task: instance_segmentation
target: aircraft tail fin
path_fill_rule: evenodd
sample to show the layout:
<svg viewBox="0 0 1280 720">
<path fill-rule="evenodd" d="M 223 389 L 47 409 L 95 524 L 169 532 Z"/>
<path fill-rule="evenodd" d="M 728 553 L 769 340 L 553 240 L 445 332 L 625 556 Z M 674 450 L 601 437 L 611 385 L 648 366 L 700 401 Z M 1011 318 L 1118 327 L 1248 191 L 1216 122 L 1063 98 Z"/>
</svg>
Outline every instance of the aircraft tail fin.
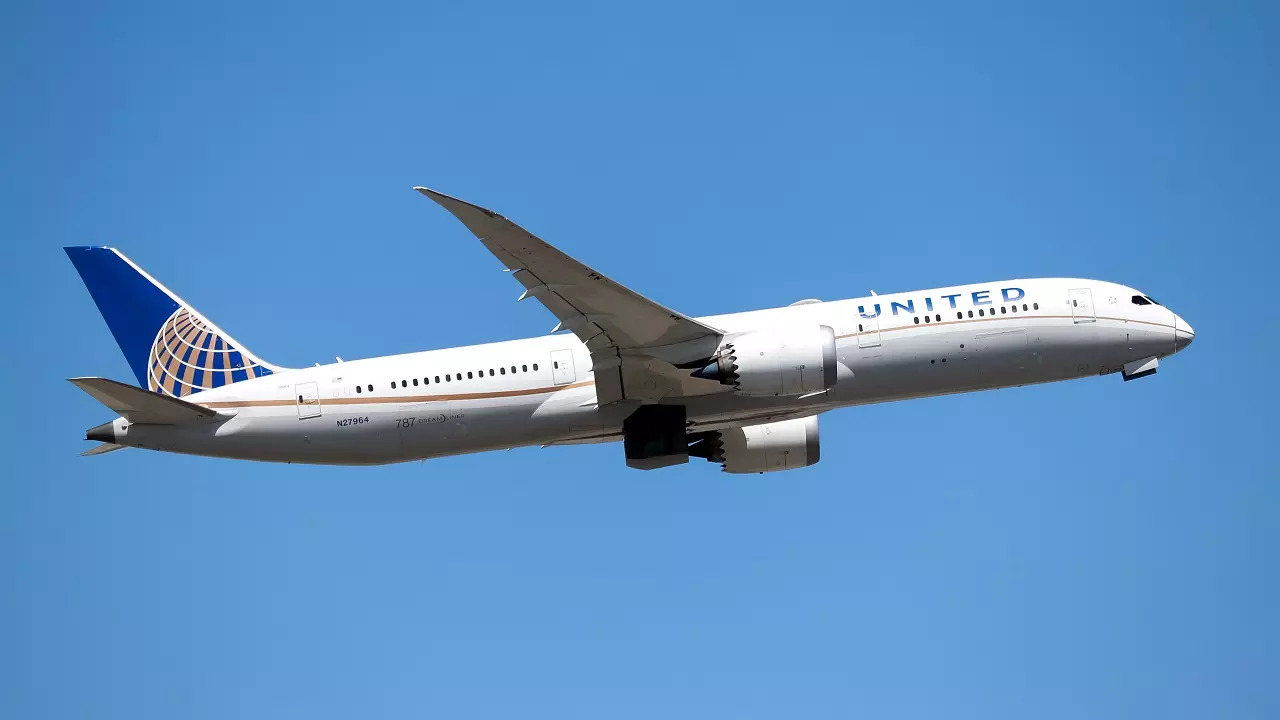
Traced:
<svg viewBox="0 0 1280 720">
<path fill-rule="evenodd" d="M 141 387 L 171 396 L 178 397 L 240 381 L 271 374 L 281 369 L 263 361 L 150 276 L 116 249 L 104 247 L 66 247 L 65 251 L 75 266 L 127 360 Z"/>
<path fill-rule="evenodd" d="M 94 377 L 69 378 L 76 386 L 133 424 L 166 424 L 173 425 L 206 422 L 216 419 L 219 415 L 216 411 L 187 401 L 149 391 L 110 379 Z"/>
</svg>

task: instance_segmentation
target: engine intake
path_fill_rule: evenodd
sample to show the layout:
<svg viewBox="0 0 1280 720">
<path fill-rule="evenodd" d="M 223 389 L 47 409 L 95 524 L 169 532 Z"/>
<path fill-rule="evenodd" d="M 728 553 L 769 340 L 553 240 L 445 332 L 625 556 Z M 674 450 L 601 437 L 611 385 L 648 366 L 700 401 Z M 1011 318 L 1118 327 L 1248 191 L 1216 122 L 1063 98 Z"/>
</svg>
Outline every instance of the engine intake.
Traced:
<svg viewBox="0 0 1280 720">
<path fill-rule="evenodd" d="M 688 449 L 689 456 L 705 458 L 711 462 L 720 463 L 724 472 L 739 474 L 772 472 L 806 467 L 817 463 L 820 458 L 820 447 L 817 416 L 741 427 L 703 433 Z"/>
<path fill-rule="evenodd" d="M 740 394 L 757 397 L 802 395 L 825 391 L 835 385 L 837 375 L 835 335 L 831 326 L 821 325 L 794 329 L 754 332 L 732 337 L 705 366 L 691 373 L 694 377 L 713 380 L 732 387 Z"/>
</svg>

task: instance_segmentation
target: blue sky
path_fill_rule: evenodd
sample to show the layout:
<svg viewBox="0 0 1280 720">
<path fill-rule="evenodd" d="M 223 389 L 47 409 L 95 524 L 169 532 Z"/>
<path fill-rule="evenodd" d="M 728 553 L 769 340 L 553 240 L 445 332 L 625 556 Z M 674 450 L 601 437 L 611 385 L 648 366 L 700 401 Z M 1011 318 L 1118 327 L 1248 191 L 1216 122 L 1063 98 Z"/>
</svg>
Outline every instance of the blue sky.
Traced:
<svg viewBox="0 0 1280 720">
<path fill-rule="evenodd" d="M 1263 3 L 1081 3 L 1038 9 L 1019 4 L 769 4 L 486 6 L 482 13 L 433 2 L 371 7 L 321 2 L 261 8 L 260 4 L 9 3 L 0 8 L 0 207 L 2 386 L 11 403 L 0 492 L 0 716 L 17 718 L 520 717 L 1262 718 L 1278 716 L 1280 494 L 1274 444 L 1276 326 L 1270 309 L 1280 208 L 1280 14 Z M 1108 378 L 837 411 L 822 418 L 823 462 L 799 473 L 729 478 L 702 461 L 650 474 L 625 469 L 620 446 L 521 450 L 369 469 L 258 465 L 133 451 L 82 459 L 82 432 L 110 414 L 64 379 L 87 374 L 132 378 L 61 246 L 114 244 L 267 360 L 290 366 L 543 334 L 554 324 L 451 216 L 409 189 L 423 183 L 497 209 L 613 278 L 690 315 L 1023 276 L 1084 276 L 1134 284 L 1195 325 L 1198 342 L 1141 383 Z"/>
</svg>

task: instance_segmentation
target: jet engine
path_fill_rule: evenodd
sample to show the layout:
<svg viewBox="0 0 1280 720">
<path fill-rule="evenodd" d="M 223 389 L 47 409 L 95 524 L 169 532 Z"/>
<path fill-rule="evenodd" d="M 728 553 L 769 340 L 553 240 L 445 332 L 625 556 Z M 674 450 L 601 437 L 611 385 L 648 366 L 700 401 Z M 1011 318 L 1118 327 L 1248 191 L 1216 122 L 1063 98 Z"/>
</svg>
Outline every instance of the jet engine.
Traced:
<svg viewBox="0 0 1280 720">
<path fill-rule="evenodd" d="M 711 462 L 720 463 L 724 472 L 741 474 L 758 473 L 795 469 L 815 464 L 821 459 L 817 416 L 809 417 L 701 433 L 689 447 L 689 455 L 704 458 Z"/>
<path fill-rule="evenodd" d="M 707 364 L 691 373 L 695 377 L 714 380 L 733 387 L 738 394 L 756 397 L 805 395 L 824 391 L 835 385 L 837 376 L 835 334 L 830 326 L 821 325 L 789 329 L 751 332 L 732 337 Z"/>
</svg>

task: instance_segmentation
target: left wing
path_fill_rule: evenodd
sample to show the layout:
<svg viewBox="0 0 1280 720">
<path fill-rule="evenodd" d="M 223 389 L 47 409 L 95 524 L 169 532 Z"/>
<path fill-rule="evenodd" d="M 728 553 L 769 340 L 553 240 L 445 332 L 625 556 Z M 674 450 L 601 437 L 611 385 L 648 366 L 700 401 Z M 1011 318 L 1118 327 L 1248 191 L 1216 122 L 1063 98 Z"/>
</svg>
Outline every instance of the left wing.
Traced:
<svg viewBox="0 0 1280 720">
<path fill-rule="evenodd" d="M 721 331 L 660 305 L 580 263 L 495 212 L 426 188 L 417 186 L 416 190 L 433 200 L 453 214 L 505 265 L 526 289 L 520 300 L 534 296 L 560 320 L 554 330 L 570 329 L 590 350 L 596 377 L 597 401 L 602 405 L 626 399 L 639 400 L 722 391 L 718 383 L 690 378 L 675 367 L 709 358 L 720 345 Z"/>
</svg>

